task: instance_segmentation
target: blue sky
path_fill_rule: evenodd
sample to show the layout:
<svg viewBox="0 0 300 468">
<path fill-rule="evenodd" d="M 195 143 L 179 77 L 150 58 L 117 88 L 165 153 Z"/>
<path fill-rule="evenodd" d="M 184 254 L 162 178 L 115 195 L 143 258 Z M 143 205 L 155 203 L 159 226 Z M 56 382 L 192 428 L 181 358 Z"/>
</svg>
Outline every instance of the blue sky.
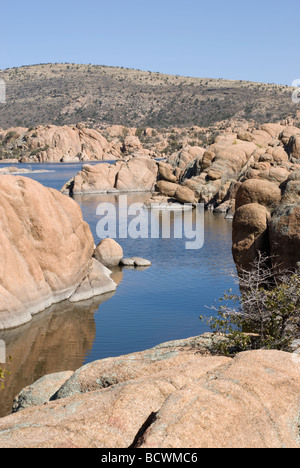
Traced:
<svg viewBox="0 0 300 468">
<path fill-rule="evenodd" d="M 0 69 L 33 64 L 55 62 L 86 63 L 126 67 L 178 75 L 245 80 L 284 84 L 291 84 L 293 80 L 300 78 L 300 58 L 299 35 L 300 1 L 290 0 L 283 2 L 264 0 L 241 1 L 161 0 L 106 0 L 54 0 L 50 1 L 40 0 L 0 0 L 1 11 L 0 48 Z"/>
</svg>

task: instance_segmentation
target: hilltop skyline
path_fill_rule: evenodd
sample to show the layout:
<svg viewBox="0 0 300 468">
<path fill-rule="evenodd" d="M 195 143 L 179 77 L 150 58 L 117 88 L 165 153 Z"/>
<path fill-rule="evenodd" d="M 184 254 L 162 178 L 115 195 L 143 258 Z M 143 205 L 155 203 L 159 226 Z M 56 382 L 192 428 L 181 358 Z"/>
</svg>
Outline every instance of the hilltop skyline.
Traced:
<svg viewBox="0 0 300 468">
<path fill-rule="evenodd" d="M 226 2 L 217 1 L 209 4 L 198 0 L 153 1 L 147 4 L 132 0 L 125 2 L 118 0 L 110 2 L 88 0 L 83 4 L 77 0 L 60 2 L 56 0 L 50 3 L 28 0 L 26 3 L 16 0 L 2 7 L 3 17 L 15 19 L 13 29 L 10 21 L 3 21 L 0 33 L 0 68 L 3 69 L 43 63 L 72 63 L 114 66 L 188 77 L 218 78 L 288 85 L 300 77 L 297 19 L 300 11 L 299 2 L 288 0 L 285 4 L 285 10 L 288 15 L 288 30 L 282 35 L 283 27 L 286 23 L 282 7 L 271 1 L 260 2 L 254 0 L 249 7 L 234 0 Z"/>
</svg>

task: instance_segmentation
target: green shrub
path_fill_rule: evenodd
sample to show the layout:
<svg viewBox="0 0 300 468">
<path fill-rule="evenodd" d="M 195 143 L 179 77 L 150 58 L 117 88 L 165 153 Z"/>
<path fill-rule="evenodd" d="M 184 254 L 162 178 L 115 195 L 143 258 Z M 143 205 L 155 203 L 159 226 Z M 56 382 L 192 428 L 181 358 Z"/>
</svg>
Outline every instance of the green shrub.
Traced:
<svg viewBox="0 0 300 468">
<path fill-rule="evenodd" d="M 9 131 L 6 135 L 4 141 L 5 144 L 17 138 L 18 136 L 18 134 L 14 131 Z"/>
<path fill-rule="evenodd" d="M 275 349 L 289 352 L 293 341 L 300 336 L 300 270 L 292 272 L 284 271 L 279 274 L 271 267 L 266 267 L 266 260 L 261 257 L 253 265 L 252 271 L 239 271 L 239 276 L 233 275 L 240 285 L 241 294 L 235 294 L 230 291 L 221 298 L 219 307 L 211 307 L 217 312 L 217 316 L 207 318 L 199 317 L 208 323 L 213 333 L 227 335 L 228 343 L 222 343 L 217 351 L 223 354 L 233 354 L 237 352 L 254 349 Z"/>
</svg>

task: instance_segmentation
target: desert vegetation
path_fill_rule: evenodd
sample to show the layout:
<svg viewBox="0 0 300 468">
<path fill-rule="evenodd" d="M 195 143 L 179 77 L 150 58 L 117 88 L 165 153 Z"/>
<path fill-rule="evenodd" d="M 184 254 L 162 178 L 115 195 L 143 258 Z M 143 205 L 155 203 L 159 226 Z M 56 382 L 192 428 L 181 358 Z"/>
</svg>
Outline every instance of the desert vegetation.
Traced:
<svg viewBox="0 0 300 468">
<path fill-rule="evenodd" d="M 0 76 L 7 83 L 7 103 L 0 117 L 0 127 L 5 128 L 20 126 L 30 127 L 40 124 L 50 124 L 61 125 L 82 122 L 92 126 L 119 124 L 131 127 L 144 127 L 167 128 L 173 126 L 185 127 L 194 125 L 207 126 L 231 118 L 241 118 L 252 119 L 257 123 L 280 120 L 288 115 L 295 117 L 295 107 L 291 99 L 291 90 L 286 86 L 241 81 L 173 76 L 138 70 L 102 66 L 67 64 L 41 64 L 33 66 L 2 70 Z"/>
<path fill-rule="evenodd" d="M 233 294 L 231 289 L 220 300 L 219 307 L 213 306 L 212 309 L 218 314 L 209 318 L 207 322 L 215 334 L 224 334 L 229 340 L 217 344 L 216 350 L 222 354 L 228 355 L 247 350 L 262 349 L 273 349 L 290 352 L 293 350 L 293 342 L 299 338 L 300 334 L 300 273 L 299 268 L 293 271 L 284 269 L 280 270 L 279 265 L 271 266 L 270 259 L 260 253 L 250 269 L 239 268 L 239 274 L 231 273 L 240 288 L 240 294 Z"/>
</svg>

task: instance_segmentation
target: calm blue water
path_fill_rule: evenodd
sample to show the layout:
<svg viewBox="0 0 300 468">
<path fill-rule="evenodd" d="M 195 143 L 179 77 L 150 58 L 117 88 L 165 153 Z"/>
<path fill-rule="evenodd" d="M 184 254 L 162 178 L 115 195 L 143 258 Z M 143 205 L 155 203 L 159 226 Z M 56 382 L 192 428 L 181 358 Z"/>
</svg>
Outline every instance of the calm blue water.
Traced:
<svg viewBox="0 0 300 468">
<path fill-rule="evenodd" d="M 154 266 L 143 271 L 128 269 L 114 271 L 114 278 L 119 283 L 116 293 L 89 306 L 83 305 L 70 306 L 63 304 L 37 315 L 31 323 L 12 331 L 0 333 L 0 338 L 8 343 L 9 352 L 13 357 L 13 372 L 5 392 L 10 392 L 8 399 L 22 388 L 36 380 L 43 375 L 64 370 L 74 370 L 86 363 L 103 358 L 117 356 L 150 348 L 162 342 L 195 336 L 209 330 L 206 324 L 199 321 L 199 315 L 211 315 L 209 308 L 230 288 L 237 289 L 228 273 L 235 269 L 231 252 L 231 220 L 225 220 L 223 216 L 205 212 L 205 238 L 204 247 L 197 251 L 185 249 L 185 239 L 123 239 L 117 241 L 122 245 L 125 257 L 138 256 L 151 260 Z M 64 183 L 76 174 L 82 165 L 76 164 L 49 164 L 45 165 L 31 165 L 31 169 L 41 169 L 54 170 L 54 173 L 31 174 L 27 175 L 47 186 L 60 189 Z M 84 219 L 89 223 L 97 245 L 100 241 L 96 233 L 96 225 L 100 218 L 95 215 L 98 204 L 103 201 L 117 204 L 119 197 L 90 195 L 75 198 L 81 207 Z M 150 195 L 141 194 L 128 197 L 128 202 L 145 201 Z M 23 354 L 26 342 L 26 360 Z M 4 392 L 0 397 L 0 407 Z M 25 169 L 30 166 L 22 165 Z"/>
<path fill-rule="evenodd" d="M 18 167 L 18 169 L 28 169 L 34 171 L 39 171 L 41 170 L 50 171 L 50 172 L 31 174 L 20 174 L 20 175 L 28 177 L 39 182 L 45 186 L 60 190 L 66 182 L 76 175 L 78 171 L 82 168 L 83 164 L 82 163 L 72 164 L 73 163 L 65 164 L 58 163 L 56 164 L 19 164 L 19 165 L 11 163 L 10 164 L 0 163 L 0 169 L 6 167 Z M 94 161 L 87 164 L 96 164 Z"/>
<path fill-rule="evenodd" d="M 231 251 L 231 222 L 210 213 L 205 213 L 205 238 L 204 247 L 200 250 L 185 250 L 185 239 L 122 239 L 118 241 L 123 248 L 125 257 L 138 256 L 152 260 L 153 266 L 145 271 L 123 270 L 123 278 L 114 297 L 102 306 L 96 317 L 97 328 L 94 348 L 87 353 L 86 361 L 93 360 L 106 356 L 109 348 L 111 356 L 145 349 L 166 341 L 194 336 L 209 330 L 206 325 L 200 322 L 199 315 L 212 313 L 205 306 L 210 306 L 232 286 L 232 279 L 227 272 L 234 269 Z M 96 244 L 100 241 L 96 234 L 96 225 L 99 219 L 95 214 L 98 203 L 104 200 L 112 201 L 114 197 L 87 196 L 74 198 L 81 206 L 83 213 L 93 232 Z M 143 199 L 141 195 L 129 198 L 129 202 Z"/>
</svg>

